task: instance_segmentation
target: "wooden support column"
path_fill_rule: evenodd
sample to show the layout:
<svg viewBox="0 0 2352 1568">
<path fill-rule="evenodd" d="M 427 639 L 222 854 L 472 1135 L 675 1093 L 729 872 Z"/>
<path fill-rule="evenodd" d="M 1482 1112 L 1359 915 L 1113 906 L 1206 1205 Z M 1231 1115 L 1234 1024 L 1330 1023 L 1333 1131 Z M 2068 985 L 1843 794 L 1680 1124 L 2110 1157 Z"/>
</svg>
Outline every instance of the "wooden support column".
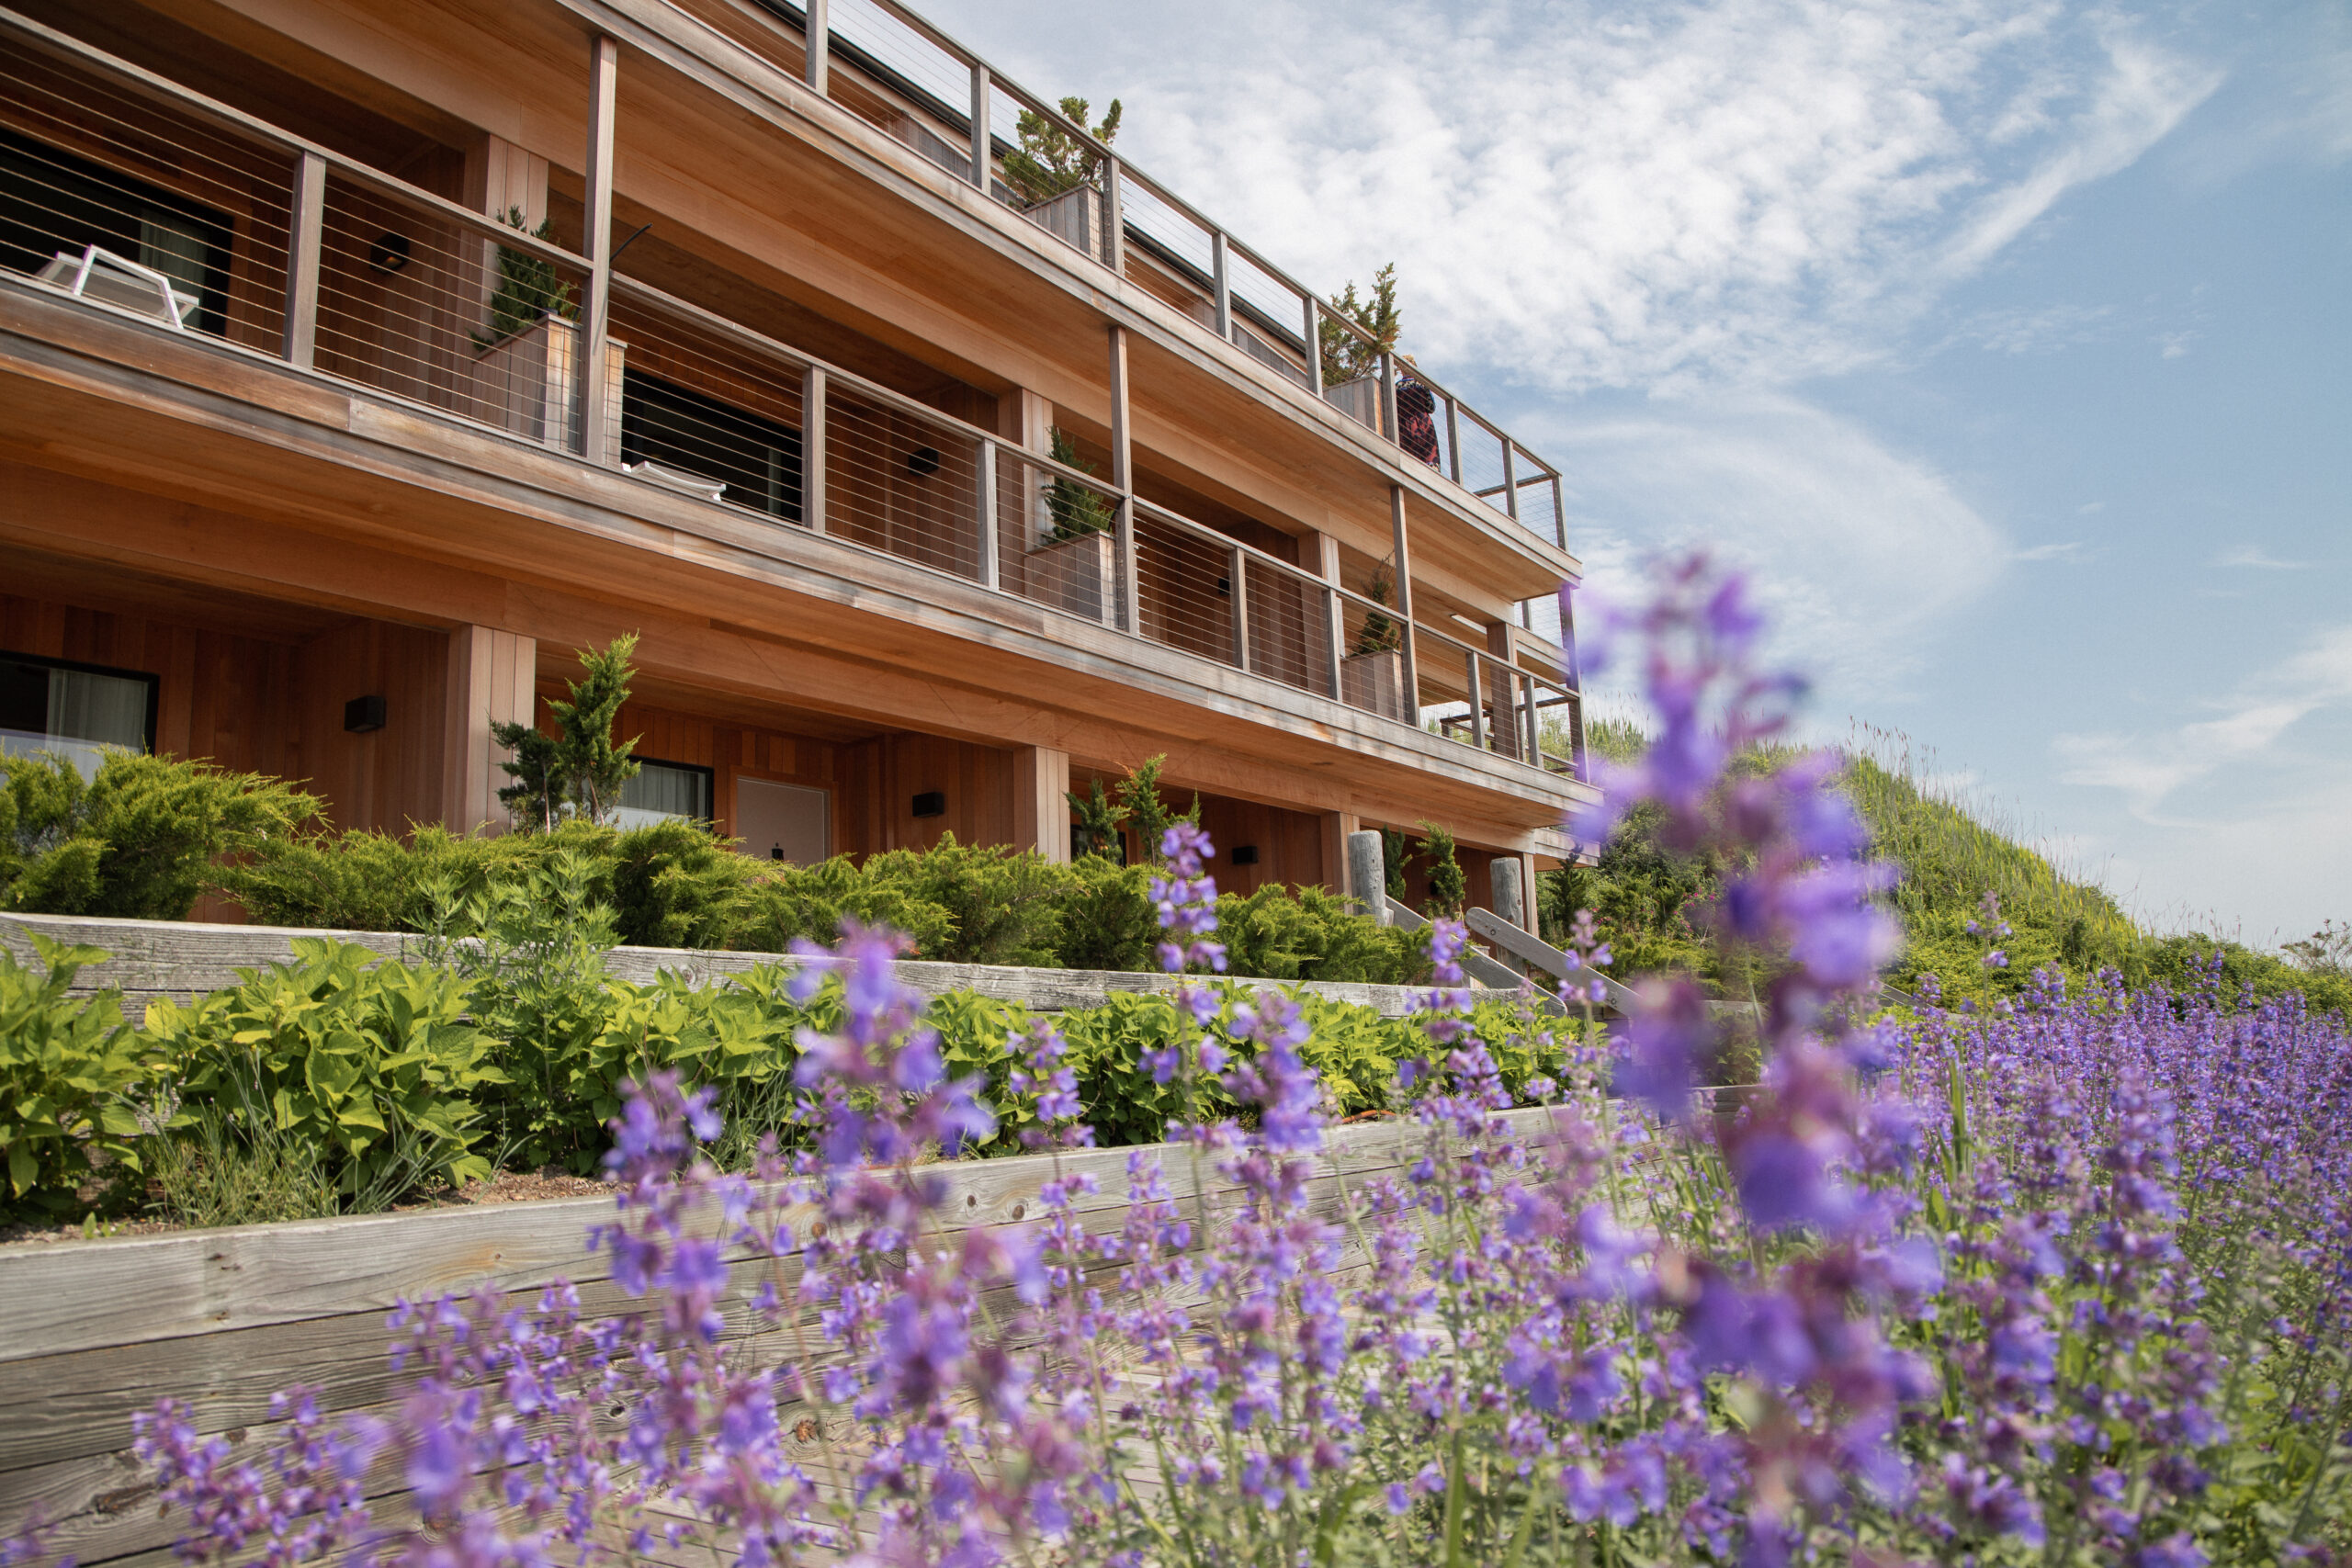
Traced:
<svg viewBox="0 0 2352 1568">
<path fill-rule="evenodd" d="M 1323 592 L 1329 694 L 1336 701 L 1343 701 L 1344 618 L 1344 603 L 1339 593 L 1341 580 L 1338 540 L 1333 536 L 1318 533 L 1313 536 L 1316 545 L 1317 571 L 1329 586 Z"/>
<path fill-rule="evenodd" d="M 1332 893 L 1343 898 L 1354 896 L 1350 871 L 1347 851 L 1348 836 L 1359 829 L 1360 818 L 1353 812 L 1327 812 L 1321 814 L 1319 821 L 1323 869 L 1322 885 Z"/>
<path fill-rule="evenodd" d="M 1123 326 L 1114 323 L 1109 326 L 1109 377 L 1111 399 L 1111 484 L 1118 493 L 1115 526 L 1117 588 L 1120 629 L 1141 636 L 1140 604 L 1132 470 L 1127 343 Z"/>
<path fill-rule="evenodd" d="M 827 94 L 829 89 L 830 43 L 830 0 L 805 0 L 804 73 L 806 83 L 820 96 Z"/>
<path fill-rule="evenodd" d="M 1401 694 L 1404 722 L 1418 728 L 1419 724 L 1416 636 L 1413 617 L 1410 556 L 1408 534 L 1405 491 L 1401 485 L 1391 484 L 1391 502 L 1396 620 L 1400 628 L 1403 676 Z"/>
<path fill-rule="evenodd" d="M 288 363 L 305 369 L 312 367 L 315 358 L 326 168 L 323 158 L 306 151 L 298 158 L 291 197 L 282 353 Z"/>
<path fill-rule="evenodd" d="M 802 389 L 802 522 L 811 532 L 821 535 L 827 531 L 827 376 L 822 367 L 811 365 L 804 371 Z"/>
<path fill-rule="evenodd" d="M 531 723 L 535 712 L 536 639 L 491 627 L 464 625 L 449 634 L 443 716 L 445 769 L 441 818 L 451 831 L 466 835 L 485 828 L 503 830 L 508 816 L 496 792 L 510 782 L 498 766 L 507 756 L 492 740 L 491 728 L 496 722 Z"/>
<path fill-rule="evenodd" d="M 971 68 L 970 152 L 972 183 L 985 195 L 989 189 L 992 158 L 990 115 L 992 89 L 989 69 L 986 64 L 976 62 Z"/>
<path fill-rule="evenodd" d="M 1227 235 L 1221 230 L 1213 230 L 1211 236 L 1211 254 L 1215 329 L 1222 340 L 1230 343 L 1233 339 Z"/>
<path fill-rule="evenodd" d="M 1069 863 L 1070 857 L 1069 811 L 1067 797 L 1069 787 L 1069 761 L 1068 751 L 1043 747 L 1018 747 L 1013 750 L 1013 782 L 1014 848 L 1035 848 L 1050 863 Z"/>
<path fill-rule="evenodd" d="M 574 428 L 579 454 L 598 464 L 606 463 L 607 433 L 619 418 L 619 410 L 608 408 L 605 384 L 611 288 L 613 182 L 618 46 L 611 38 L 598 37 L 591 43 L 588 134 L 584 167 L 583 251 L 589 263 L 579 326 L 581 349 L 574 370 Z"/>
</svg>

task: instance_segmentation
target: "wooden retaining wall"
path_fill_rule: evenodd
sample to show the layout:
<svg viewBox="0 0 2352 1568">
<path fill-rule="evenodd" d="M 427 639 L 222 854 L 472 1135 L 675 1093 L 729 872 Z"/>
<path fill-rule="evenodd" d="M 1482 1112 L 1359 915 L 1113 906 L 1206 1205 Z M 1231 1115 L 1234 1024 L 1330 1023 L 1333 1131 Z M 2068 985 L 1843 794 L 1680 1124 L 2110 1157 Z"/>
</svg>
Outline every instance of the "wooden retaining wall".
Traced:
<svg viewBox="0 0 2352 1568">
<path fill-rule="evenodd" d="M 126 1015 L 135 1021 L 147 1002 L 166 997 L 177 1000 L 237 983 L 236 969 L 290 959 L 296 937 L 326 937 L 367 946 L 388 957 L 413 959 L 420 939 L 411 935 L 242 925 L 86 918 L 0 913 L 0 942 L 28 960 L 32 948 L 22 933 L 34 930 L 55 941 L 92 945 L 107 951 L 110 959 L 83 970 L 74 987 L 78 993 L 113 987 L 122 990 Z M 1182 982 L 1156 972 L 1109 972 L 906 961 L 899 966 L 907 982 L 928 996 L 964 988 L 1043 1012 L 1059 1012 L 1102 1005 L 1114 991 L 1172 994 Z M 698 983 L 785 960 L 775 954 L 622 946 L 608 953 L 608 970 L 617 978 L 650 983 L 662 970 L 684 974 Z M 1410 987 L 1346 982 L 1283 982 L 1282 986 L 1401 1016 L 1410 1010 Z"/>
<path fill-rule="evenodd" d="M 603 1255 L 585 1251 L 582 1234 L 612 1213 L 606 1199 L 585 1198 L 0 1248 L 0 1534 L 9 1534 L 36 1505 L 55 1526 L 51 1552 L 123 1568 L 163 1563 L 181 1519 L 163 1517 L 153 1488 L 130 1452 L 132 1415 L 169 1394 L 191 1404 L 198 1429 L 254 1452 L 275 1438 L 268 1395 L 295 1382 L 318 1385 L 325 1411 L 387 1410 L 401 1395 L 385 1360 L 385 1314 L 397 1301 L 467 1292 L 487 1281 L 520 1293 L 563 1277 L 575 1282 L 590 1316 L 629 1311 Z M 1039 1187 L 1055 1170 L 1051 1155 L 951 1164 L 944 1224 L 952 1229 L 1033 1221 Z M 1336 1217 L 1341 1190 L 1419 1156 L 1418 1130 L 1392 1120 L 1335 1129 L 1311 1197 L 1319 1212 Z M 791 1332 L 755 1334 L 745 1303 L 771 1266 L 789 1299 L 798 1276 L 794 1265 L 748 1264 L 739 1250 L 725 1308 L 729 1335 L 746 1353 L 781 1359 L 794 1339 Z M 1127 1148 L 1066 1154 L 1063 1169 L 1093 1173 L 1102 1191 L 1081 1206 L 1089 1230 L 1114 1231 L 1125 1222 Z M 1190 1153 L 1163 1147 L 1170 1186 L 1188 1213 L 1193 1201 Z M 397 1460 L 385 1454 L 369 1480 L 373 1495 L 400 1491 Z M 1520 1128 L 1532 1130 L 1543 1111 L 1509 1112 Z M 1206 1184 L 1213 1202 L 1226 1186 L 1211 1172 Z"/>
</svg>

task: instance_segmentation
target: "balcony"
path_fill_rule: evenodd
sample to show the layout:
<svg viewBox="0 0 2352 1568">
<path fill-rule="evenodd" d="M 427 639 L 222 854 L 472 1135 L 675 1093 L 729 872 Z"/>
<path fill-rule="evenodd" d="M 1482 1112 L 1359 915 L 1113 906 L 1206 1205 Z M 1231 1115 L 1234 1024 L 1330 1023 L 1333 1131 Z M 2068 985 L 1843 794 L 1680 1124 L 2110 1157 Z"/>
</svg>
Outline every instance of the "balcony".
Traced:
<svg viewBox="0 0 2352 1568">
<path fill-rule="evenodd" d="M 582 243 L 523 231 L 35 24 L 0 13 L 8 107 L 0 121 L 0 263 L 15 286 L 352 385 L 525 446 L 611 470 L 718 514 L 877 555 L 1392 723 L 1418 727 L 1543 773 L 1584 779 L 1573 671 L 1564 652 L 1514 633 L 1478 648 L 1389 599 L 1367 562 L 1302 565 L 1115 482 L 1124 464 L 1061 461 L 593 256 Z M 1375 378 L 1324 388 L 1313 343 L 1354 325 L 1103 151 L 1094 178 L 1047 202 L 1023 204 L 991 178 L 991 193 L 1046 231 L 1171 299 L 1195 288 L 1193 320 L 1393 444 L 1400 396 L 1428 390 L 1435 445 L 1419 456 L 1492 514 L 1558 538 L 1559 477 L 1430 381 L 1415 382 L 1384 354 Z M 989 125 L 1044 107 L 905 14 L 861 1 L 856 17 L 835 11 L 840 54 L 904 99 L 944 61 L 962 61 Z M 940 163 L 944 108 L 933 98 L 890 130 L 918 155 Z M 729 6 L 729 28 L 774 51 L 796 40 L 763 14 Z M 843 72 L 831 77 L 835 97 L 872 120 L 885 98 Z M 1568 715 L 1566 755 L 1546 753 L 1544 716 Z M 906 55 L 910 37 L 934 51 L 928 66 Z M 1295 328 L 1278 323 L 1283 299 L 1295 308 Z"/>
</svg>

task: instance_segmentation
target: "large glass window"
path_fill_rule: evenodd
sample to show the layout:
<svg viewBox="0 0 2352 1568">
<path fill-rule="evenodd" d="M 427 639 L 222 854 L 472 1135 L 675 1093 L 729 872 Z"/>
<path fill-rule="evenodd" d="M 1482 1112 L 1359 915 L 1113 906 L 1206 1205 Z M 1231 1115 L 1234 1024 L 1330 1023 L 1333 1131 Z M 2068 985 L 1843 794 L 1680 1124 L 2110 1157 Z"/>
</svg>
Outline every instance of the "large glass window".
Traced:
<svg viewBox="0 0 2352 1568">
<path fill-rule="evenodd" d="M 144 753 L 153 747 L 157 682 L 154 675 L 0 651 L 0 752 L 17 756 L 52 750 L 70 758 L 85 776 L 94 776 L 107 747 Z"/>
<path fill-rule="evenodd" d="M 724 483 L 724 500 L 794 523 L 802 520 L 801 432 L 634 369 L 624 370 L 622 453 L 625 463 L 652 462 L 660 467 Z"/>
<path fill-rule="evenodd" d="M 0 130 L 0 265 L 34 275 L 62 254 L 77 259 L 93 244 L 164 274 L 183 299 L 197 302 L 187 324 L 217 334 L 225 331 L 232 225 L 226 215 L 85 158 L 6 130 Z"/>
<path fill-rule="evenodd" d="M 665 820 L 708 821 L 712 816 L 713 772 L 707 768 L 651 759 L 640 759 L 640 772 L 624 783 L 614 820 L 623 828 L 640 827 Z"/>
</svg>

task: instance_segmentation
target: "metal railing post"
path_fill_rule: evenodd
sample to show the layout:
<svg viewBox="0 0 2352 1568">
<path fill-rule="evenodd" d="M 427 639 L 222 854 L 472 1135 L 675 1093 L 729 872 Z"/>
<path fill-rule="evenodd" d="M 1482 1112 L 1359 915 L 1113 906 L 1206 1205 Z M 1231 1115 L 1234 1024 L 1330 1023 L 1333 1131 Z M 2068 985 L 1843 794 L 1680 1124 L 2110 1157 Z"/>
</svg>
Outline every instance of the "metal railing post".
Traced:
<svg viewBox="0 0 2352 1568">
<path fill-rule="evenodd" d="M 977 61 L 971 67 L 971 117 L 970 147 L 972 182 L 984 196 L 989 193 L 992 149 L 990 113 L 992 91 L 989 69 Z"/>
<path fill-rule="evenodd" d="M 1474 749 L 1484 750 L 1487 745 L 1487 728 L 1483 708 L 1482 687 L 1479 655 L 1473 651 L 1464 651 L 1471 738 Z"/>
<path fill-rule="evenodd" d="M 1221 340 L 1230 344 L 1233 338 L 1227 236 L 1223 230 L 1213 230 L 1211 236 L 1211 252 L 1214 300 L 1214 318 L 1216 330 Z"/>
<path fill-rule="evenodd" d="M 804 371 L 802 388 L 802 522 L 814 533 L 823 535 L 826 531 L 827 487 L 827 377 L 822 367 L 811 365 Z"/>
<path fill-rule="evenodd" d="M 1320 302 L 1310 293 L 1303 297 L 1305 325 L 1305 355 L 1309 389 L 1318 400 L 1325 394 L 1320 347 Z"/>
<path fill-rule="evenodd" d="M 589 262 L 574 355 L 573 423 L 579 454 L 594 464 L 605 465 L 607 430 L 619 412 L 608 407 L 604 386 L 611 292 L 613 175 L 618 44 L 611 38 L 599 36 L 591 42 L 588 134 L 584 175 L 582 248 Z"/>
<path fill-rule="evenodd" d="M 1404 721 L 1416 728 L 1419 726 L 1416 636 L 1412 610 L 1410 566 L 1404 487 L 1391 483 L 1392 530 L 1395 561 L 1395 584 L 1403 667 L 1401 697 Z"/>
<path fill-rule="evenodd" d="M 1109 326 L 1109 377 L 1111 402 L 1111 481 L 1118 495 L 1115 518 L 1116 576 L 1120 629 L 1141 636 L 1140 594 L 1137 575 L 1136 522 L 1131 465 L 1127 341 L 1124 327 L 1114 322 Z"/>
<path fill-rule="evenodd" d="M 978 529 L 978 580 L 988 589 L 1000 587 L 1000 547 L 997 509 L 996 443 L 984 439 L 978 443 L 975 481 L 975 513 Z"/>
<path fill-rule="evenodd" d="M 286 360 L 298 367 L 311 368 L 315 360 L 326 165 L 318 154 L 305 151 L 299 156 L 291 192 L 282 351 Z"/>
<path fill-rule="evenodd" d="M 1246 578 L 1247 560 L 1238 546 L 1229 552 L 1229 604 L 1233 627 L 1233 648 L 1235 663 L 1244 673 L 1250 671 L 1248 628 L 1249 603 Z"/>
<path fill-rule="evenodd" d="M 1116 157 L 1105 157 L 1102 165 L 1103 177 L 1102 197 L 1103 233 L 1102 260 L 1115 274 L 1124 276 L 1124 217 L 1120 164 Z"/>
<path fill-rule="evenodd" d="M 805 65 L 804 73 L 807 84 L 821 96 L 829 92 L 830 41 L 830 0 L 804 0 L 806 19 L 804 36 Z"/>
</svg>

